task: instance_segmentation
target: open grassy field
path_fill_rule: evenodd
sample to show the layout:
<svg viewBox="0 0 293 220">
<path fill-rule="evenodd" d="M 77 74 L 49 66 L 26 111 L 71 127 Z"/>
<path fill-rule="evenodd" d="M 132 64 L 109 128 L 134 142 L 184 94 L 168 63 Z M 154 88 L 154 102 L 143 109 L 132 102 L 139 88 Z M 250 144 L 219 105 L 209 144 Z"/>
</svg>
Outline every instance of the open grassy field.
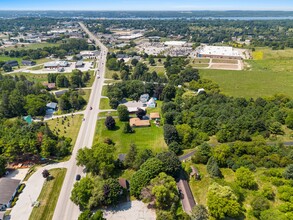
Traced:
<svg viewBox="0 0 293 220">
<path fill-rule="evenodd" d="M 18 61 L 19 64 L 21 64 L 22 58 L 16 58 L 2 55 L 0 57 L 0 61 L 4 61 L 4 62 L 12 60 L 14 60 Z"/>
<path fill-rule="evenodd" d="M 204 58 L 194 58 L 196 59 L 191 59 L 190 62 L 191 66 L 193 64 L 208 64 L 210 61 L 210 59 Z"/>
<path fill-rule="evenodd" d="M 51 220 L 53 216 L 59 195 L 66 173 L 67 170 L 63 168 L 63 169 L 58 168 L 60 169 L 55 169 L 49 170 L 50 174 L 54 177 L 53 179 L 44 183 L 42 190 L 38 198 L 39 203 L 40 201 L 40 206 L 38 207 L 34 207 L 31 214 L 29 219 L 32 220 Z"/>
<path fill-rule="evenodd" d="M 118 112 L 116 111 L 108 111 L 110 112 L 106 111 L 108 112 L 101 112 L 97 115 L 100 117 L 114 116 L 118 116 Z"/>
<path fill-rule="evenodd" d="M 24 46 L 19 45 L 18 44 L 16 49 L 13 45 L 13 47 L 7 47 L 6 49 L 7 51 L 14 50 L 21 50 L 36 49 L 40 49 L 46 47 L 51 47 L 58 46 L 61 44 L 55 43 L 50 43 L 44 42 L 46 43 L 39 43 L 27 44 L 23 44 Z"/>
<path fill-rule="evenodd" d="M 111 109 L 111 108 L 109 104 L 109 99 L 107 98 L 101 98 L 100 103 L 99 109 L 106 110 L 107 109 Z"/>
<path fill-rule="evenodd" d="M 120 72 L 118 71 L 108 70 L 110 69 L 106 68 L 105 73 L 105 78 L 110 79 L 112 79 L 113 74 L 115 73 L 119 74 L 117 75 L 120 76 Z"/>
<path fill-rule="evenodd" d="M 128 151 L 130 144 L 135 143 L 139 149 L 150 149 L 154 152 L 160 152 L 167 149 L 163 136 L 163 127 L 156 127 L 152 120 L 151 127 L 139 128 L 135 128 L 135 133 L 129 134 L 124 134 L 123 131 L 124 124 L 117 119 L 116 120 L 116 129 L 112 131 L 108 130 L 107 129 L 104 124 L 105 120 L 98 120 L 96 129 L 96 133 L 94 143 L 103 142 L 105 138 L 109 138 L 113 140 L 117 149 L 116 154 L 122 153 L 126 153 Z"/>
<path fill-rule="evenodd" d="M 238 64 L 238 60 L 226 59 L 212 59 L 212 62 L 215 63 L 223 63 L 234 64 Z"/>
<path fill-rule="evenodd" d="M 151 72 L 156 71 L 158 75 L 163 76 L 165 73 L 165 68 L 162 66 L 148 66 L 149 70 L 149 72 Z"/>
<path fill-rule="evenodd" d="M 82 121 L 83 115 L 74 115 L 73 117 L 68 115 L 67 120 L 64 121 L 64 124 L 62 124 L 62 118 L 56 119 L 52 119 L 47 121 L 47 123 L 50 129 L 51 129 L 56 135 L 58 131 L 59 136 L 71 137 L 73 147 L 77 138 L 78 134 Z"/>
<path fill-rule="evenodd" d="M 276 51 L 267 48 L 263 49 L 259 48 L 255 53 L 257 57 L 257 60 L 252 60 L 246 61 L 250 67 L 248 70 L 238 71 L 216 70 L 205 69 L 200 71 L 200 75 L 204 78 L 210 79 L 218 83 L 223 93 L 231 96 L 248 98 L 267 97 L 279 93 L 284 94 L 292 98 L 293 98 L 293 67 L 292 63 L 293 59 L 293 49 L 280 50 Z M 259 56 L 260 52 L 263 54 L 263 59 Z"/>
<path fill-rule="evenodd" d="M 189 183 L 193 194 L 196 201 L 199 204 L 207 205 L 207 195 L 209 186 L 214 182 L 218 182 L 222 185 L 226 185 L 231 186 L 235 185 L 235 172 L 231 169 L 225 168 L 221 168 L 221 171 L 224 177 L 221 179 L 214 178 L 216 179 L 211 178 L 207 172 L 206 165 L 197 164 L 194 166 L 198 169 L 201 176 L 201 180 L 196 180 L 191 178 Z M 247 210 L 246 213 L 246 219 L 256 219 L 249 210 L 251 209 L 250 203 L 251 203 L 254 197 L 258 195 L 257 193 L 261 191 L 265 185 L 266 186 L 270 187 L 274 192 L 277 196 L 277 189 L 271 182 L 270 179 L 263 174 L 266 169 L 262 168 L 258 168 L 254 173 L 254 178 L 258 185 L 258 190 L 249 190 L 243 189 L 244 199 L 243 203 L 243 207 Z M 281 200 L 276 196 L 275 200 L 270 201 L 270 206 L 275 207 L 281 203 Z M 193 162 L 185 162 L 184 165 L 188 168 Z M 275 170 L 284 170 L 280 168 Z"/>
<path fill-rule="evenodd" d="M 83 94 L 82 97 L 88 102 L 90 97 L 91 91 L 91 89 L 81 89 Z M 86 106 L 86 104 L 84 107 L 85 110 Z"/>
</svg>

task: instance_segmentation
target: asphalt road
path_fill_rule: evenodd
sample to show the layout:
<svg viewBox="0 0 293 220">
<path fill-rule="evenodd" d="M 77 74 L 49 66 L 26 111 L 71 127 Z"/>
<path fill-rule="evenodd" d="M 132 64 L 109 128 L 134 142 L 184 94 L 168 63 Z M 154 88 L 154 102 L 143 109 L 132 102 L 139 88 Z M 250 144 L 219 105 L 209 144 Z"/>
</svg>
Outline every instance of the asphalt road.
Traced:
<svg viewBox="0 0 293 220">
<path fill-rule="evenodd" d="M 84 147 L 91 147 L 93 142 L 99 109 L 99 105 L 101 96 L 104 79 L 105 68 L 106 58 L 108 50 L 81 22 L 80 25 L 85 32 L 89 35 L 90 39 L 94 40 L 97 46 L 99 46 L 101 51 L 98 68 L 97 68 L 90 98 L 88 104 L 87 108 L 84 113 L 84 120 L 82 124 L 78 135 L 77 140 L 72 153 L 72 156 L 68 163 L 68 169 L 65 178 L 54 213 L 53 220 L 74 220 L 78 219 L 80 212 L 79 208 L 70 200 L 70 197 L 73 186 L 76 181 L 75 178 L 78 173 L 82 176 L 86 175 L 82 172 L 83 168 L 76 165 L 76 156 L 78 150 Z M 101 76 L 98 79 L 97 75 Z M 89 110 L 91 106 L 93 109 Z"/>
</svg>

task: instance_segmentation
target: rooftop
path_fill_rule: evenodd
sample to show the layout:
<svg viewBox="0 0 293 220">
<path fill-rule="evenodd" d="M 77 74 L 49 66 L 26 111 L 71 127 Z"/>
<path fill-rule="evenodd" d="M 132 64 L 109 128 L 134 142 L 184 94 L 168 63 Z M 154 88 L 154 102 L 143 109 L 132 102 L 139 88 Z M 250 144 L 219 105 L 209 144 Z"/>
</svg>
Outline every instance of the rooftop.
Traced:
<svg viewBox="0 0 293 220">
<path fill-rule="evenodd" d="M 0 181 L 0 204 L 7 204 L 9 203 L 17 188 L 19 186 L 20 180 L 13 179 L 7 178 L 1 178 Z"/>
<path fill-rule="evenodd" d="M 152 112 L 154 113 L 150 113 L 150 117 L 151 119 L 155 119 L 160 118 L 160 114 L 157 112 Z"/>
<path fill-rule="evenodd" d="M 150 121 L 148 120 L 142 120 L 138 118 L 131 118 L 129 122 L 131 127 L 145 127 L 150 126 Z"/>
<path fill-rule="evenodd" d="M 200 54 L 209 55 L 213 55 L 230 56 L 241 56 L 237 50 L 233 50 L 235 49 L 233 47 L 221 46 L 205 46 L 201 48 L 199 52 Z"/>
</svg>

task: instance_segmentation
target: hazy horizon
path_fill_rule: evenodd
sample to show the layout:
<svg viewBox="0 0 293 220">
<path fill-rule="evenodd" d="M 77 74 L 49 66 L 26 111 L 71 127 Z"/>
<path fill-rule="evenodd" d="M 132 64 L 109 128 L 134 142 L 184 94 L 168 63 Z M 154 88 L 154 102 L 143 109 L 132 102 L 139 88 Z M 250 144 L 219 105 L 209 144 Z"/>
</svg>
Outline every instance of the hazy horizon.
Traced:
<svg viewBox="0 0 293 220">
<path fill-rule="evenodd" d="M 182 1 L 178 0 L 164 0 L 158 1 L 154 0 L 150 0 L 146 2 L 139 2 L 135 0 L 113 0 L 110 2 L 106 2 L 103 0 L 86 0 L 82 1 L 78 0 L 42 0 L 44 1 L 36 0 L 1 0 L 1 10 L 38 11 L 54 10 L 55 11 L 132 11 L 207 11 L 205 10 L 214 11 L 221 11 L 236 10 L 247 11 L 245 10 L 254 11 L 293 11 L 293 2 L 289 0 L 278 1 L 268 0 L 261 0 L 257 1 L 251 0 L 242 1 L 236 0 L 223 0 L 225 1 L 211 0 L 204 1 L 198 0 L 186 0 Z"/>
</svg>

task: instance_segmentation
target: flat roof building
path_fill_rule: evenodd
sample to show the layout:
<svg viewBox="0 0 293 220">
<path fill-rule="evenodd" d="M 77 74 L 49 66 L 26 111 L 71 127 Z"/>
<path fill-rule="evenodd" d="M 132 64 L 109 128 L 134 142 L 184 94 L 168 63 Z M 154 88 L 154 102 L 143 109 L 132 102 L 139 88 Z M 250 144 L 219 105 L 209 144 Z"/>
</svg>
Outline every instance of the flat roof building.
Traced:
<svg viewBox="0 0 293 220">
<path fill-rule="evenodd" d="M 238 50 L 236 50 L 232 47 L 222 46 L 203 46 L 199 49 L 198 56 L 200 57 L 217 58 L 236 59 L 242 59 L 242 55 L 240 54 Z"/>
<path fill-rule="evenodd" d="M 165 44 L 163 45 L 170 46 L 182 46 L 186 44 L 186 41 L 167 41 L 163 43 Z"/>
<path fill-rule="evenodd" d="M 48 62 L 44 64 L 44 68 L 54 69 L 62 67 L 66 67 L 70 65 L 69 64 L 67 61 L 56 61 L 52 62 Z"/>
</svg>

